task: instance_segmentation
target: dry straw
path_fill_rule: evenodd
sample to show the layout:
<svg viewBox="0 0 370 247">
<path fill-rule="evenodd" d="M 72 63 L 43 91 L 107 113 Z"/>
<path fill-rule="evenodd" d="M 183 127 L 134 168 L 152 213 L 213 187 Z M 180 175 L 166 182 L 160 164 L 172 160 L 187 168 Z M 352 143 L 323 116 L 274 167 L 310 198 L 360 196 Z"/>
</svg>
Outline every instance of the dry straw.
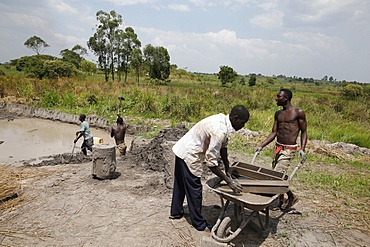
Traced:
<svg viewBox="0 0 370 247">
<path fill-rule="evenodd" d="M 19 202 L 19 198 L 22 192 L 21 181 L 21 174 L 15 171 L 15 169 L 9 165 L 0 165 L 0 211 L 13 206 L 14 202 Z"/>
<path fill-rule="evenodd" d="M 38 169 L 34 167 L 19 167 L 10 165 L 0 164 L 0 212 L 7 209 L 12 208 L 20 204 L 20 202 L 25 201 L 30 198 L 23 195 L 23 189 L 22 185 L 27 179 L 34 178 L 39 178 L 46 177 L 50 175 L 55 172 L 45 169 Z"/>
</svg>

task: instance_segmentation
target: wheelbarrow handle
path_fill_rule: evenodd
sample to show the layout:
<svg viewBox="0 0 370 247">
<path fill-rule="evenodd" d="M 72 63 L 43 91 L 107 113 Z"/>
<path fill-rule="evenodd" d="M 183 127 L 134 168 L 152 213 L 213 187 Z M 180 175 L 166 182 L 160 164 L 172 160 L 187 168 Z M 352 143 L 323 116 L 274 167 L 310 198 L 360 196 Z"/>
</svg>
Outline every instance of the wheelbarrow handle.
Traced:
<svg viewBox="0 0 370 247">
<path fill-rule="evenodd" d="M 254 154 L 253 159 L 252 157 L 251 165 L 253 165 L 255 160 L 258 155 L 259 155 L 260 151 L 256 151 Z"/>
<path fill-rule="evenodd" d="M 295 167 L 291 174 L 290 175 L 288 180 L 291 180 L 294 176 L 295 174 L 298 170 L 304 163 L 304 162 L 302 159 Z"/>
</svg>

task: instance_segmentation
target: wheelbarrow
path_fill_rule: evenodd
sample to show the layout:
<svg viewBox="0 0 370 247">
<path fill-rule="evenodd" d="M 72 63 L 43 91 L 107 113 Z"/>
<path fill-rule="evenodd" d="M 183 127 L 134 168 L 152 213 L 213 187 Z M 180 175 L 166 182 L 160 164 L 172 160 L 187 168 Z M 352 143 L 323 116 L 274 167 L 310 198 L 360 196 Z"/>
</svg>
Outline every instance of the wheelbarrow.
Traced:
<svg viewBox="0 0 370 247">
<path fill-rule="evenodd" d="M 232 191 L 224 181 L 217 177 L 210 179 L 206 182 L 207 187 L 219 195 L 221 200 L 221 212 L 216 222 L 211 231 L 212 237 L 217 241 L 223 243 L 227 243 L 231 241 L 251 222 L 253 218 L 257 218 L 260 228 L 264 230 L 269 227 L 270 218 L 269 213 L 270 206 L 272 206 L 281 194 L 286 193 L 289 189 L 289 184 L 291 177 L 283 173 L 253 165 L 239 162 L 235 162 L 230 168 L 230 172 L 243 187 L 243 191 L 237 194 Z M 231 201 L 234 206 L 234 216 L 225 216 L 226 210 Z M 252 211 L 247 217 L 246 209 Z M 296 171 L 298 168 L 293 171 L 292 176 Z M 265 220 L 261 219 L 264 214 Z"/>
</svg>

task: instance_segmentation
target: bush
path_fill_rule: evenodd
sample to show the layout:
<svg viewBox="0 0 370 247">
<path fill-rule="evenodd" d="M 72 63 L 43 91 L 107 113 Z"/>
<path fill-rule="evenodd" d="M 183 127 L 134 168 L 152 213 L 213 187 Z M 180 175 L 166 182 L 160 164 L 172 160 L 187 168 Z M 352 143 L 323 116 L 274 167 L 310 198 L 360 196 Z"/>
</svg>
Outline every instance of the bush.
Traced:
<svg viewBox="0 0 370 247">
<path fill-rule="evenodd" d="M 96 70 L 96 66 L 95 63 L 85 60 L 82 60 L 80 64 L 80 69 L 85 72 L 89 75 L 91 75 L 95 73 L 97 69 Z"/>
<path fill-rule="evenodd" d="M 35 77 L 41 79 L 44 77 L 44 69 L 43 60 L 40 59 L 36 56 L 31 56 L 27 57 L 23 57 L 17 60 L 16 69 L 23 72 L 29 77 Z"/>
<path fill-rule="evenodd" d="M 345 86 L 342 91 L 342 95 L 347 98 L 352 100 L 357 98 L 358 97 L 363 95 L 363 92 L 364 90 L 361 85 L 353 84 L 349 84 Z"/>
<path fill-rule="evenodd" d="M 61 77 L 69 77 L 73 76 L 77 74 L 76 68 L 72 64 L 63 61 L 55 57 L 47 55 L 37 55 L 33 56 L 29 56 L 23 57 L 17 60 L 16 65 L 16 69 L 25 73 L 29 77 L 35 77 L 40 79 L 45 78 L 43 77 L 53 79 Z"/>
<path fill-rule="evenodd" d="M 248 84 L 250 85 L 248 86 L 255 86 L 256 84 L 256 75 L 255 74 L 251 74 L 249 78 Z"/>
<path fill-rule="evenodd" d="M 60 102 L 61 98 L 59 94 L 54 90 L 50 90 L 44 94 L 40 100 L 40 103 L 42 107 L 51 107 L 58 106 Z"/>
<path fill-rule="evenodd" d="M 55 60 L 53 61 L 45 61 L 44 66 L 44 71 L 45 71 L 44 75 L 46 78 L 55 79 L 61 77 L 70 77 L 77 74 L 75 66 L 70 63 L 62 61 L 63 60 Z"/>
</svg>

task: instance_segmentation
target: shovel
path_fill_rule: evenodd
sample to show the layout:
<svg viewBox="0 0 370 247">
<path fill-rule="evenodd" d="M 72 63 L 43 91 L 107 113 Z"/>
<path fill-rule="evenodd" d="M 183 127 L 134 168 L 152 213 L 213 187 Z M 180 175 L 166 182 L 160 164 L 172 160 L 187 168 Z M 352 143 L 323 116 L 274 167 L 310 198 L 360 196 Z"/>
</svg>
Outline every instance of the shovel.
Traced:
<svg viewBox="0 0 370 247">
<path fill-rule="evenodd" d="M 76 144 L 77 143 L 74 143 L 73 148 L 72 150 L 70 160 L 69 158 L 68 162 L 69 164 L 73 156 L 74 151 Z"/>
<path fill-rule="evenodd" d="M 121 104 L 122 100 L 125 100 L 124 97 L 120 96 L 118 97 L 119 101 L 118 110 L 117 114 L 119 115 L 120 113 Z"/>
</svg>

